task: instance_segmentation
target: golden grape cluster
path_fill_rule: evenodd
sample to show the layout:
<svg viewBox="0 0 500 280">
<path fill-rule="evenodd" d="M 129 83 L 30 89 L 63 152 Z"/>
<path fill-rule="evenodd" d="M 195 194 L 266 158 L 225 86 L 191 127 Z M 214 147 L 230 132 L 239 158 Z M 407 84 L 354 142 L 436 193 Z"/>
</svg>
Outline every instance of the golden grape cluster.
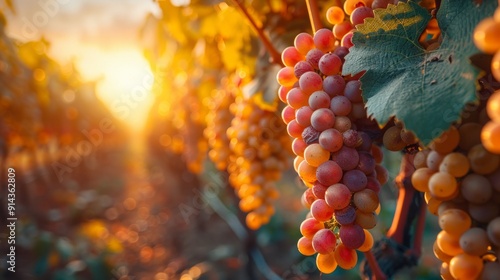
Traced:
<svg viewBox="0 0 500 280">
<path fill-rule="evenodd" d="M 414 165 L 416 169 L 411 179 L 415 189 L 425 193 L 425 198 L 430 212 L 439 217 L 439 225 L 441 229 L 433 246 L 434 254 L 442 261 L 441 272 L 443 279 L 476 279 L 480 277 L 484 279 L 496 279 L 500 266 L 497 259 L 500 248 L 500 156 L 489 152 L 481 142 L 481 131 L 485 123 L 489 122 L 486 112 L 485 104 L 481 104 L 475 112 L 467 112 L 459 125 L 451 127 L 431 143 L 428 148 L 417 153 L 414 158 Z"/>
<path fill-rule="evenodd" d="M 290 157 L 290 140 L 286 133 L 286 128 L 281 121 L 278 115 L 273 112 L 262 109 L 251 99 L 244 98 L 237 86 L 227 83 L 224 88 L 213 92 L 213 96 L 210 106 L 210 112 L 207 116 L 207 129 L 204 131 L 210 145 L 209 156 L 219 170 L 227 170 L 229 174 L 229 182 L 240 199 L 239 206 L 243 212 L 247 212 L 246 223 L 248 227 L 255 230 L 268 223 L 274 212 L 273 202 L 279 195 L 275 182 L 280 179 L 282 173 L 287 167 Z"/>
</svg>

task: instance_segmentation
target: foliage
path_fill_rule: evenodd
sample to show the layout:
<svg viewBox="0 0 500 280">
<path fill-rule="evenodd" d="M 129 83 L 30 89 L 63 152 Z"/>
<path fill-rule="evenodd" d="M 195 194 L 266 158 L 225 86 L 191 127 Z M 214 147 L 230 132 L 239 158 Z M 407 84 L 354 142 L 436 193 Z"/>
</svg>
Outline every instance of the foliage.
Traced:
<svg viewBox="0 0 500 280">
<path fill-rule="evenodd" d="M 403 3 L 381 10 L 374 10 L 375 17 L 358 26 L 353 38 L 354 47 L 350 51 L 343 69 L 344 74 L 366 72 L 361 79 L 364 97 L 369 115 L 373 116 L 382 126 L 393 116 L 404 122 L 406 128 L 415 132 L 423 144 L 427 144 L 459 119 L 461 113 L 467 103 L 476 101 L 476 82 L 479 72 L 470 62 L 469 57 L 479 52 L 471 40 L 472 31 L 481 19 L 492 14 L 497 4 L 495 1 L 485 1 L 479 7 L 472 1 L 443 1 L 437 14 L 437 18 L 442 34 L 442 43 L 438 48 L 427 50 L 419 44 L 419 39 L 432 15 L 414 2 Z"/>
</svg>

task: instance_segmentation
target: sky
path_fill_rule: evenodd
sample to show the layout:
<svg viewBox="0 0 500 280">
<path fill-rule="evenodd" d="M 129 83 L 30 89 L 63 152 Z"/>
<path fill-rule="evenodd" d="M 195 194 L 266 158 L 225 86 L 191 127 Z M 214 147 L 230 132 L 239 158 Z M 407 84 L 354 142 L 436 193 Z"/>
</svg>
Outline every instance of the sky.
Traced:
<svg viewBox="0 0 500 280">
<path fill-rule="evenodd" d="M 152 97 L 149 93 L 153 79 L 152 73 L 142 54 L 141 46 L 138 35 L 139 30 L 149 12 L 159 16 L 160 12 L 153 0 L 14 0 L 15 14 L 7 13 L 8 19 L 7 34 L 21 41 L 37 40 L 42 36 L 50 42 L 49 55 L 64 65 L 74 60 L 84 81 L 98 80 L 98 95 L 110 108 L 112 112 L 117 103 L 126 99 L 138 92 L 148 92 L 147 97 L 142 98 L 134 104 L 132 112 L 125 114 L 121 113 L 116 115 L 133 126 L 140 126 L 145 120 L 146 114 L 152 102 Z"/>
</svg>

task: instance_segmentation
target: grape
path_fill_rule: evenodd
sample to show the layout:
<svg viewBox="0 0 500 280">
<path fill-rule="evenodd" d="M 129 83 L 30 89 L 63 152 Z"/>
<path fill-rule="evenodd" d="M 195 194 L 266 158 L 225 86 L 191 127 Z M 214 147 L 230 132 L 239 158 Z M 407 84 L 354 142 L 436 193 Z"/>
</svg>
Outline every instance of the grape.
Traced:
<svg viewBox="0 0 500 280">
<path fill-rule="evenodd" d="M 294 65 L 294 75 L 298 78 L 300 78 L 304 73 L 314 71 L 314 69 L 312 65 L 309 62 L 305 61 L 300 61 Z"/>
<path fill-rule="evenodd" d="M 445 156 L 440 164 L 439 169 L 439 171 L 448 173 L 455 177 L 461 177 L 465 176 L 468 172 L 470 167 L 469 162 L 467 157 L 460 153 L 454 152 L 456 153 L 451 153 Z"/>
<path fill-rule="evenodd" d="M 316 232 L 317 232 L 322 229 L 324 229 L 324 223 L 320 222 L 313 218 L 308 218 L 301 223 L 300 228 L 300 233 L 305 237 L 312 239 Z"/>
<path fill-rule="evenodd" d="M 431 151 L 427 156 L 426 166 L 432 170 L 437 171 L 439 170 L 439 167 L 444 158 L 444 156 L 436 151 Z"/>
<path fill-rule="evenodd" d="M 356 103 L 363 102 L 362 96 L 361 93 L 361 84 L 359 80 L 352 80 L 347 82 L 345 87 L 344 94 L 351 102 Z"/>
<path fill-rule="evenodd" d="M 298 109 L 305 106 L 308 106 L 308 95 L 304 94 L 305 93 L 298 88 L 292 88 L 288 93 L 286 99 L 289 106 L 297 110 Z"/>
<path fill-rule="evenodd" d="M 292 145 L 292 150 L 295 155 L 303 157 L 304 156 L 304 152 L 307 146 L 307 144 L 302 140 L 304 139 L 297 138 L 293 140 Z"/>
<path fill-rule="evenodd" d="M 354 33 L 352 30 L 344 35 L 341 40 L 341 46 L 348 48 L 348 49 L 354 45 L 352 41 L 352 36 L 353 38 Z"/>
<path fill-rule="evenodd" d="M 487 107 L 486 107 L 488 115 L 492 120 L 496 122 L 500 122 L 500 90 L 496 90 L 490 97 L 487 102 Z"/>
<path fill-rule="evenodd" d="M 353 197 L 353 202 L 357 209 L 363 212 L 368 213 L 375 211 L 379 204 L 379 199 L 377 193 L 371 190 L 367 189 L 363 189 L 363 190 L 356 192 Z"/>
<path fill-rule="evenodd" d="M 481 140 L 484 146 L 488 151 L 496 154 L 500 154 L 500 122 L 496 122 L 490 121 L 483 128 L 481 134 Z"/>
<path fill-rule="evenodd" d="M 359 154 L 359 162 L 357 168 L 357 169 L 361 171 L 367 175 L 372 173 L 374 172 L 376 163 L 374 158 L 372 154 L 368 152 L 362 151 L 361 151 L 357 154 Z"/>
<path fill-rule="evenodd" d="M 472 256 L 464 253 L 456 256 L 451 259 L 449 266 L 450 274 L 457 279 L 476 279 L 480 274 L 483 268 L 483 262 L 481 258 L 477 256 Z"/>
<path fill-rule="evenodd" d="M 493 154 L 489 152 L 481 145 L 476 145 L 470 149 L 467 156 L 469 160 L 472 170 L 476 173 L 484 175 L 485 174 L 489 174 L 495 171 L 499 167 L 500 161 L 500 156 Z"/>
<path fill-rule="evenodd" d="M 287 103 L 286 98 L 286 97 L 288 93 L 291 89 L 292 88 L 288 87 L 280 86 L 278 92 L 279 99 L 284 103 Z"/>
<path fill-rule="evenodd" d="M 306 143 L 307 144 L 317 143 L 319 140 L 320 132 L 315 129 L 311 126 L 304 128 L 301 136 Z M 296 138 L 298 138 L 297 136 Z"/>
<path fill-rule="evenodd" d="M 316 252 L 312 245 L 312 240 L 309 238 L 305 237 L 301 237 L 298 241 L 297 245 L 298 251 L 302 254 L 306 256 L 311 256 L 315 254 Z"/>
<path fill-rule="evenodd" d="M 443 230 L 438 233 L 436 241 L 438 246 L 440 250 L 447 254 L 451 256 L 455 256 L 459 254 L 463 253 L 463 251 L 460 246 L 458 237 L 450 235 L 445 231 Z"/>
<path fill-rule="evenodd" d="M 331 30 L 324 28 L 317 30 L 313 37 L 314 43 L 317 48 L 318 49 L 326 53 L 332 51 L 335 45 L 335 38 Z"/>
<path fill-rule="evenodd" d="M 444 262 L 441 264 L 440 271 L 440 275 L 443 280 L 455 280 L 455 279 L 451 274 L 449 270 L 449 263 Z"/>
<path fill-rule="evenodd" d="M 298 171 L 299 176 L 303 181 L 308 182 L 312 182 L 316 181 L 316 176 L 317 168 L 310 165 L 304 160 L 299 164 Z"/>
<path fill-rule="evenodd" d="M 329 108 L 330 106 L 330 98 L 328 94 L 326 92 L 322 91 L 316 91 L 309 96 L 308 103 L 312 110 L 316 110 L 322 108 Z"/>
<path fill-rule="evenodd" d="M 346 246 L 342 243 L 340 243 L 334 252 L 335 259 L 338 265 L 342 268 L 347 270 L 352 269 L 356 266 L 358 257 L 356 251 L 353 249 L 351 249 Z"/>
<path fill-rule="evenodd" d="M 481 125 L 477 123 L 466 123 L 462 125 L 461 125 L 459 129 L 459 133 L 460 137 L 459 146 L 462 150 L 468 151 L 469 150 L 474 146 L 478 144 L 481 144 L 480 133 L 481 135 Z"/>
<path fill-rule="evenodd" d="M 371 190 L 377 193 L 379 193 L 381 186 L 377 179 L 372 177 L 367 177 L 367 184 L 366 188 Z"/>
<path fill-rule="evenodd" d="M 285 124 L 287 124 L 293 120 L 295 119 L 295 109 L 289 106 L 285 106 L 285 107 L 282 112 L 282 118 Z"/>
<path fill-rule="evenodd" d="M 335 235 L 331 230 L 327 229 L 320 229 L 315 233 L 313 238 L 312 240 L 312 244 L 315 251 L 321 254 L 326 254 L 331 253 L 335 250 L 336 244 L 336 239 Z"/>
<path fill-rule="evenodd" d="M 461 185 L 461 191 L 463 196 L 467 201 L 478 204 L 482 204 L 485 203 L 491 199 L 493 192 L 492 186 L 487 178 L 483 176 L 476 174 L 472 173 L 463 178 Z"/>
<path fill-rule="evenodd" d="M 418 140 L 415 134 L 411 131 L 404 129 L 402 129 L 401 132 L 400 136 L 402 140 L 406 145 L 410 145 L 414 144 L 418 142 Z"/>
<path fill-rule="evenodd" d="M 332 218 L 334 211 L 334 209 L 329 206 L 328 205 L 323 199 L 317 199 L 311 204 L 311 208 L 310 210 L 313 217 L 317 220 L 321 222 L 325 222 L 330 220 Z"/>
<path fill-rule="evenodd" d="M 304 56 L 301 54 L 299 52 L 295 47 L 287 47 L 282 51 L 281 55 L 282 61 L 285 66 L 293 67 L 300 61 L 304 60 Z"/>
<path fill-rule="evenodd" d="M 346 0 L 344 3 L 344 10 L 347 15 L 351 15 L 356 8 L 363 6 L 365 6 L 365 1 L 363 0 Z"/>
<path fill-rule="evenodd" d="M 340 46 L 336 46 L 338 47 L 332 52 L 341 58 L 341 59 L 344 64 L 345 58 L 345 56 L 349 53 L 349 49 L 345 47 Z"/>
<path fill-rule="evenodd" d="M 401 135 L 401 128 L 400 128 L 396 126 L 393 126 L 388 129 L 385 132 L 383 136 L 383 143 L 386 148 L 391 151 L 399 151 L 403 149 L 406 145 L 406 143 L 402 140 Z"/>
<path fill-rule="evenodd" d="M 345 14 L 342 8 L 335 6 L 333 6 L 328 9 L 326 13 L 326 17 L 328 22 L 333 25 L 336 24 L 338 24 L 344 21 Z"/>
<path fill-rule="evenodd" d="M 329 253 L 331 254 L 318 254 L 316 257 L 316 265 L 321 272 L 327 274 L 334 272 L 337 267 L 337 263 L 335 259 L 334 253 Z"/>
<path fill-rule="evenodd" d="M 458 131 L 458 129 L 453 126 L 451 126 L 448 130 L 442 133 L 439 137 L 435 139 L 431 142 L 430 147 L 431 149 L 436 151 L 441 154 L 445 155 L 451 152 L 457 147 L 460 140 L 460 135 Z"/>
<path fill-rule="evenodd" d="M 314 92 L 317 91 L 322 90 L 322 86 L 323 81 L 320 75 L 315 72 L 307 72 L 300 76 L 299 81 L 299 85 L 304 94 L 309 95 Z"/>
<path fill-rule="evenodd" d="M 360 145 L 362 141 L 361 137 L 359 135 L 358 131 L 350 129 L 342 133 L 343 141 L 344 145 L 345 145 L 348 147 L 352 148 L 356 147 Z"/>
<path fill-rule="evenodd" d="M 487 223 L 489 222 L 496 217 L 499 213 L 499 209 L 497 204 L 491 201 L 488 202 L 484 204 L 479 204 L 469 203 L 469 212 L 472 218 L 477 221 L 481 223 Z"/>
<path fill-rule="evenodd" d="M 344 140 L 343 139 L 343 135 L 337 130 L 333 128 L 331 128 L 321 132 L 319 136 L 319 144 L 326 150 L 331 152 L 335 152 L 341 149 Z"/>
<path fill-rule="evenodd" d="M 365 239 L 364 243 L 356 250 L 363 252 L 367 252 L 372 248 L 374 244 L 374 240 L 372 235 L 369 231 L 364 229 Z"/>
<path fill-rule="evenodd" d="M 346 116 L 350 113 L 352 109 L 352 105 L 350 100 L 347 97 L 339 95 L 340 96 L 334 96 L 331 100 L 330 104 L 330 108 L 334 113 L 337 116 Z"/>
<path fill-rule="evenodd" d="M 487 227 L 487 234 L 490 242 L 494 244 L 496 246 L 500 246 L 500 217 L 496 217 L 490 221 Z"/>
<path fill-rule="evenodd" d="M 317 167 L 323 163 L 329 160 L 330 156 L 330 152 L 324 149 L 317 143 L 313 143 L 306 148 L 304 152 L 304 157 L 306 162 L 310 165 L 314 167 Z"/>
<path fill-rule="evenodd" d="M 318 198 L 321 199 L 325 199 L 325 193 L 328 187 L 318 182 L 314 182 L 312 189 L 313 194 Z"/>
<path fill-rule="evenodd" d="M 316 110 L 315 110 L 311 116 L 311 124 L 313 128 L 320 132 L 333 127 L 335 123 L 335 116 L 333 112 L 329 109 L 325 108 L 320 108 Z"/>
<path fill-rule="evenodd" d="M 356 216 L 355 223 L 362 227 L 364 229 L 371 229 L 375 227 L 377 223 L 376 213 L 372 212 L 369 213 L 363 212 L 358 209 L 357 211 L 356 209 Z"/>
<path fill-rule="evenodd" d="M 348 21 L 344 21 L 344 22 L 334 25 L 333 29 L 333 33 L 336 39 L 340 40 L 349 32 L 354 29 L 353 25 Z"/>
<path fill-rule="evenodd" d="M 472 255 L 479 256 L 486 254 L 490 245 L 486 231 L 481 228 L 475 227 L 470 229 L 463 233 L 459 240 L 460 246 L 466 254 Z"/>
<path fill-rule="evenodd" d="M 304 191 L 301 198 L 301 202 L 304 207 L 308 209 L 312 207 L 311 206 L 316 199 L 311 189 L 308 189 Z"/>
<path fill-rule="evenodd" d="M 314 48 L 314 42 L 313 38 L 310 34 L 306 33 L 300 33 L 295 37 L 294 41 L 294 45 L 297 50 L 303 55 L 306 55 L 309 51 L 310 50 Z"/>
<path fill-rule="evenodd" d="M 348 117 L 342 116 L 338 116 L 335 118 L 335 122 L 333 127 L 337 130 L 342 133 L 350 129 L 352 124 L 350 119 Z"/>
<path fill-rule="evenodd" d="M 297 120 L 291 120 L 287 125 L 287 131 L 289 135 L 295 138 L 300 138 L 302 135 L 305 129 L 305 128 L 299 125 L 296 121 Z M 305 141 L 305 138 L 304 139 Z"/>
<path fill-rule="evenodd" d="M 319 69 L 319 62 L 325 53 L 322 51 L 318 49 L 312 49 L 307 53 L 306 58 L 306 62 L 307 62 L 315 69 Z"/>
<path fill-rule="evenodd" d="M 355 149 L 347 147 L 344 145 L 339 151 L 335 152 L 332 156 L 332 160 L 336 162 L 342 169 L 343 170 L 350 170 L 355 169 L 359 162 L 359 157 L 358 153 Z"/>
<path fill-rule="evenodd" d="M 489 54 L 493 54 L 500 49 L 500 23 L 495 21 L 493 18 L 485 18 L 475 27 L 473 35 L 474 42 L 477 48 L 483 52 Z"/>
<path fill-rule="evenodd" d="M 316 177 L 317 179 L 321 184 L 329 186 L 337 183 L 341 180 L 343 173 L 341 167 L 334 161 L 329 160 L 319 166 L 316 171 Z"/>
<path fill-rule="evenodd" d="M 303 158 L 302 156 L 298 156 L 296 157 L 295 158 L 293 163 L 294 169 L 297 173 L 298 172 L 298 168 L 300 163 L 305 160 Z"/>
<path fill-rule="evenodd" d="M 444 252 L 440 249 L 439 248 L 437 244 L 437 242 L 436 240 L 433 244 L 433 252 L 436 257 L 440 260 L 447 263 L 451 260 L 452 256 L 449 255 Z"/>
<path fill-rule="evenodd" d="M 342 242 L 347 248 L 356 249 L 358 248 L 364 243 L 365 239 L 365 235 L 362 227 L 356 224 L 351 224 L 347 225 L 344 225 L 340 228 L 339 233 L 340 238 Z"/>
<path fill-rule="evenodd" d="M 281 69 L 280 69 L 278 73 L 277 74 L 277 80 L 280 85 L 287 87 L 292 87 L 295 83 L 297 80 L 297 79 L 294 74 L 294 68 L 292 67 L 285 67 Z"/>
<path fill-rule="evenodd" d="M 341 182 L 345 185 L 346 185 L 351 192 L 357 192 L 362 190 L 366 187 L 367 183 L 367 178 L 365 174 L 362 171 L 358 170 L 350 170 L 346 172 L 345 172 Z"/>
<path fill-rule="evenodd" d="M 336 210 L 334 214 L 335 218 L 336 221 L 341 225 L 348 225 L 353 223 L 356 219 L 356 209 L 350 205 L 342 209 Z"/>
<path fill-rule="evenodd" d="M 358 133 L 361 139 L 361 142 L 359 146 L 357 146 L 357 149 L 361 151 L 369 151 L 371 150 L 372 142 L 371 137 L 366 133 L 362 131 Z"/>
<path fill-rule="evenodd" d="M 420 151 L 415 155 L 413 163 L 415 168 L 418 169 L 425 167 L 427 167 L 427 160 L 428 154 L 432 151 L 430 150 L 424 150 Z"/>
<path fill-rule="evenodd" d="M 325 194 L 325 199 L 326 203 L 334 209 L 337 210 L 342 209 L 348 206 L 350 203 L 352 195 L 351 192 L 347 186 L 343 184 L 339 183 L 331 185 L 326 191 Z"/>
<path fill-rule="evenodd" d="M 297 123 L 303 127 L 307 127 L 311 125 L 310 119 L 313 112 L 313 110 L 308 106 L 303 106 L 295 111 L 295 118 Z"/>
<path fill-rule="evenodd" d="M 389 177 L 388 171 L 382 166 L 378 164 L 375 166 L 375 170 L 377 177 L 378 182 L 382 185 L 386 183 L 388 181 Z"/>
<path fill-rule="evenodd" d="M 381 8 L 385 9 L 386 7 L 387 9 L 388 4 L 393 4 L 393 1 L 391 0 L 374 0 L 372 4 L 372 9 Z"/>
<path fill-rule="evenodd" d="M 374 14 L 372 8 L 364 6 L 363 7 L 359 7 L 353 10 L 351 15 L 350 16 L 350 20 L 353 25 L 361 24 L 363 23 L 365 18 L 370 17 L 374 17 Z"/>
<path fill-rule="evenodd" d="M 498 193 L 500 193 L 500 169 L 498 169 L 493 173 L 492 173 L 487 176 L 494 190 Z"/>
<path fill-rule="evenodd" d="M 344 90 L 345 86 L 345 80 L 339 75 L 330 75 L 332 76 L 327 76 L 323 81 L 323 90 L 331 97 L 337 96 L 342 94 Z"/>
<path fill-rule="evenodd" d="M 458 185 L 456 179 L 451 175 L 447 173 L 441 172 L 437 172 L 430 177 L 429 182 L 429 190 L 432 195 L 438 199 L 445 200 L 454 194 L 457 190 Z"/>
<path fill-rule="evenodd" d="M 496 280 L 498 279 L 498 275 L 500 275 L 500 263 L 496 262 L 486 262 L 483 267 L 483 269 L 480 279 L 485 280 Z"/>
<path fill-rule="evenodd" d="M 323 55 L 319 61 L 318 66 L 320 71 L 325 75 L 334 75 L 339 73 L 341 69 L 342 65 L 342 60 L 335 54 L 331 53 L 327 53 Z M 328 31 L 332 36 L 333 37 L 333 34 L 329 31 Z"/>
<path fill-rule="evenodd" d="M 430 177 L 437 172 L 426 167 L 424 167 L 416 170 L 415 171 L 412 175 L 411 180 L 413 187 L 417 190 L 421 192 L 428 192 L 429 190 L 429 181 Z"/>
</svg>

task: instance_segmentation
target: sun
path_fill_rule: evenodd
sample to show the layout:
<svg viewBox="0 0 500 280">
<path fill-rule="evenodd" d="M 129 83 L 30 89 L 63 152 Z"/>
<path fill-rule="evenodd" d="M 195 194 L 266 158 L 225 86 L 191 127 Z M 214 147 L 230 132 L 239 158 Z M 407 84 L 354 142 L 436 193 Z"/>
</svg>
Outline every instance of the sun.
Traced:
<svg viewBox="0 0 500 280">
<path fill-rule="evenodd" d="M 153 96 L 151 92 L 154 82 L 154 77 L 148 63 L 142 55 L 140 50 L 131 47 L 117 50 L 115 49 L 89 48 L 80 54 L 78 63 L 83 76 L 87 80 L 97 80 L 97 95 L 109 108 L 112 113 L 119 119 L 130 125 L 133 128 L 141 127 L 145 123 L 148 111 L 152 104 L 153 100 Z"/>
</svg>

